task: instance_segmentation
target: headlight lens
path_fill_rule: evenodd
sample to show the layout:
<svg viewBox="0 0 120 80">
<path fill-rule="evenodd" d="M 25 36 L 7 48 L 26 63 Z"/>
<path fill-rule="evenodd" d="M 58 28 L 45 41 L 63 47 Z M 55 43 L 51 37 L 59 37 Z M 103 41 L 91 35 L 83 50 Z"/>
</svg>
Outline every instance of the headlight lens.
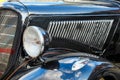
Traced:
<svg viewBox="0 0 120 80">
<path fill-rule="evenodd" d="M 46 33 L 44 30 L 39 27 L 34 26 L 30 26 L 26 28 L 23 35 L 23 44 L 24 48 L 29 56 L 33 57 L 37 57 L 38 56 L 42 53 L 44 49 L 46 39 L 45 41 L 44 38 L 44 37 Z"/>
</svg>

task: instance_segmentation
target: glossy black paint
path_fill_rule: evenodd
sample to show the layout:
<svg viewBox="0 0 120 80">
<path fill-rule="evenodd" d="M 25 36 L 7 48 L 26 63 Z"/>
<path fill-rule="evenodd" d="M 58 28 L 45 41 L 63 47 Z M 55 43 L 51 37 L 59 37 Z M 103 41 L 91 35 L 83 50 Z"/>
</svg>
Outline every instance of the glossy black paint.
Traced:
<svg viewBox="0 0 120 80">
<path fill-rule="evenodd" d="M 7 2 L 2 4 L 3 9 L 4 8 L 8 8 L 13 9 L 21 13 L 24 18 L 31 14 L 60 14 L 65 15 L 65 14 L 69 15 L 67 14 L 80 15 L 88 15 L 92 14 L 90 15 L 101 14 L 99 15 L 110 14 L 108 15 L 113 14 L 118 14 L 120 13 L 119 9 L 120 11 L 119 5 L 117 3 L 108 1 L 84 1 L 86 2 L 82 1 L 77 3 L 59 2 L 51 2 L 45 3 L 39 2 L 41 3 L 37 2 L 31 2 L 33 3 L 27 2 L 20 3 L 18 2 Z"/>
<path fill-rule="evenodd" d="M 62 80 L 60 79 L 64 80 L 68 79 L 75 80 L 93 80 L 90 77 L 90 76 L 99 71 L 100 72 L 101 70 L 101 73 L 105 71 L 104 70 L 115 67 L 110 63 L 107 61 L 103 61 L 105 60 L 100 59 L 96 56 L 92 57 L 94 55 L 86 56 L 85 58 L 85 54 L 80 52 L 81 53 L 77 52 L 79 53 L 74 53 L 68 56 L 69 55 L 59 58 L 57 58 L 53 57 L 48 59 L 52 59 L 51 60 L 43 64 L 43 66 L 34 68 L 34 69 L 26 71 L 22 71 L 24 72 L 20 74 L 15 74 L 17 75 L 12 78 L 14 79 L 12 80 L 17 79 L 21 78 L 19 79 L 21 80 L 29 80 L 27 79 L 32 80 L 30 79 L 35 80 L 35 79 L 42 80 Z M 88 58 L 88 63 L 86 64 L 81 68 L 79 68 L 79 65 L 82 63 L 79 63 L 79 61 L 83 60 L 81 59 L 87 60 Z M 74 66 L 78 69 L 74 70 L 73 69 L 73 65 L 78 62 L 77 66 Z M 51 55 L 51 52 L 50 55 L 48 51 L 48 54 L 43 57 Z M 18 77 L 16 76 L 19 75 L 21 75 L 21 77 Z M 82 53 L 84 57 L 79 56 L 82 55 Z M 62 54 L 60 54 L 58 55 L 62 55 Z M 63 54 L 63 56 L 64 55 L 66 54 Z M 52 73 L 52 78 L 51 76 Z M 68 52 L 67 54 L 69 54 Z"/>
<path fill-rule="evenodd" d="M 46 14 L 47 15 L 53 16 L 54 15 L 63 16 L 68 15 L 73 16 L 77 15 L 82 16 L 96 16 L 94 15 L 101 16 L 114 15 L 119 16 L 120 14 L 120 8 L 119 4 L 115 3 L 117 2 L 111 1 L 88 1 L 90 2 L 85 1 L 87 2 L 71 3 L 65 2 L 61 2 L 45 3 L 29 3 L 21 2 L 23 3 L 17 2 L 6 2 L 0 5 L 0 9 L 8 9 L 16 11 L 21 17 L 20 23 L 22 23 L 22 25 L 20 25 L 18 29 L 21 30 L 21 35 L 25 27 L 29 24 L 28 19 L 29 16 L 32 15 L 41 15 L 41 16 Z M 21 45 L 17 45 L 17 42 L 16 44 L 17 48 L 21 48 L 23 46 Z M 19 34 L 18 39 L 23 37 L 18 33 L 15 35 L 18 35 Z M 18 40 L 18 43 L 21 43 L 21 39 L 20 41 Z M 20 53 L 20 51 L 18 52 L 17 53 L 17 54 Z M 21 50 L 21 53 L 23 53 L 22 50 Z M 9 71 L 8 72 L 9 74 Z"/>
<path fill-rule="evenodd" d="M 68 3 L 64 2 L 50 3 L 35 3 L 35 2 L 31 4 L 32 3 L 22 3 L 28 8 L 29 14 L 64 14 L 62 15 L 67 14 L 74 14 L 79 15 L 83 14 L 81 15 L 93 14 L 97 14 L 101 13 L 101 15 L 104 14 L 112 14 L 110 13 L 116 14 L 118 13 L 119 7 L 113 3 L 109 2 L 93 1 L 95 2 L 91 1 L 87 2 L 82 2 L 82 1 L 78 3 Z"/>
<path fill-rule="evenodd" d="M 118 4 L 116 3 L 118 2 L 110 1 L 94 1 L 90 0 L 92 1 L 81 1 L 76 3 L 64 2 L 51 2 L 45 3 L 39 2 L 41 3 L 37 2 L 31 2 L 33 3 L 28 2 L 21 2 L 23 3 L 17 2 L 7 2 L 3 4 L 2 5 L 3 8 L 7 8 L 15 10 L 20 13 L 21 17 L 22 15 L 22 20 L 21 20 L 23 24 L 22 26 L 28 26 L 29 22 L 29 20 L 31 17 L 30 15 L 36 15 L 32 17 L 35 17 L 37 16 L 38 18 L 42 16 L 48 17 L 49 15 L 49 17 L 56 16 L 56 15 L 60 17 L 65 16 L 69 16 L 67 17 L 74 16 L 78 17 L 82 16 L 80 17 L 86 16 L 87 18 L 87 16 L 91 17 L 98 16 L 98 17 L 105 16 L 119 16 L 120 14 L 120 9 Z M 116 26 L 117 24 L 118 26 L 117 21 L 114 21 L 116 22 Z M 115 32 L 113 31 L 111 30 L 111 32 Z M 110 40 L 112 39 L 107 39 Z M 105 43 L 108 44 L 110 43 Z M 115 28 L 114 26 L 113 28 Z M 113 37 L 112 35 L 111 37 Z"/>
<path fill-rule="evenodd" d="M 108 15 L 106 14 L 112 15 L 114 14 L 119 15 L 120 11 L 119 12 L 120 8 L 119 6 L 116 2 L 104 1 L 82 1 L 77 3 L 61 2 L 50 2 L 46 3 L 32 2 L 33 3 L 27 2 L 6 2 L 1 4 L 0 6 L 1 6 L 0 8 L 4 8 L 14 10 L 18 12 L 22 17 L 22 23 L 24 24 L 26 19 L 27 19 L 28 16 L 32 14 L 37 14 L 42 15 L 44 14 L 51 15 L 55 14 L 53 15 L 79 15 L 83 16 L 86 15 L 84 16 L 91 15 Z"/>
</svg>

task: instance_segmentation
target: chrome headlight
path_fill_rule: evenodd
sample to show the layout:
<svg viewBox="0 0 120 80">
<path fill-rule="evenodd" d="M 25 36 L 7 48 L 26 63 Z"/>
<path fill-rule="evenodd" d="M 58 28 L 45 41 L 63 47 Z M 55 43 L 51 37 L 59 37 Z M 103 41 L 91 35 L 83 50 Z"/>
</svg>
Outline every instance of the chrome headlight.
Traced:
<svg viewBox="0 0 120 80">
<path fill-rule="evenodd" d="M 25 50 L 30 57 L 37 57 L 44 51 L 45 45 L 49 43 L 50 39 L 49 36 L 42 28 L 34 26 L 30 26 L 26 28 L 23 35 L 23 45 Z"/>
</svg>

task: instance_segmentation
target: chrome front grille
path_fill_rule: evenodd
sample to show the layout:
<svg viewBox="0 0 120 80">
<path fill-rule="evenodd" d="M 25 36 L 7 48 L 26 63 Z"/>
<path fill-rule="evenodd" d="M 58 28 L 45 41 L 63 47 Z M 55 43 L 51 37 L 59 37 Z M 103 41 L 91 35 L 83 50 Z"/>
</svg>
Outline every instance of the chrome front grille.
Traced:
<svg viewBox="0 0 120 80">
<path fill-rule="evenodd" d="M 6 10 L 1 10 L 0 13 L 0 75 L 1 77 L 1 73 L 2 75 L 7 67 L 9 60 L 9 58 L 12 53 L 12 48 L 14 40 L 16 30 L 18 19 L 18 18 L 17 14 L 12 11 Z"/>
<path fill-rule="evenodd" d="M 79 20 L 63 21 L 52 21 L 50 22 L 47 30 L 50 35 L 55 38 L 61 38 L 68 39 L 73 41 L 73 40 L 78 42 L 89 46 L 92 47 L 100 49 L 102 49 L 102 48 L 104 45 L 107 39 L 108 35 L 110 31 L 114 20 L 113 19 L 110 19 L 106 20 Z"/>
</svg>

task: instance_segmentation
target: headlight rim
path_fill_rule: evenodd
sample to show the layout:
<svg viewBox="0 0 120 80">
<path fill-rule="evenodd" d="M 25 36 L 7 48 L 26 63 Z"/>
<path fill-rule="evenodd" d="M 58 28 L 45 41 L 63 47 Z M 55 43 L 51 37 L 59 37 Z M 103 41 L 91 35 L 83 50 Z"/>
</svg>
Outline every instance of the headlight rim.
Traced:
<svg viewBox="0 0 120 80">
<path fill-rule="evenodd" d="M 46 40 L 45 40 L 45 35 L 48 35 L 47 32 L 40 27 L 37 26 L 29 26 L 24 30 L 24 32 L 23 32 L 23 47 L 26 52 L 31 57 L 35 58 L 41 55 L 44 51 L 45 50 L 45 46 L 46 46 Z M 24 42 L 25 42 L 24 37 L 25 37 L 25 33 L 30 28 L 34 29 L 34 31 L 36 31 L 39 40 L 39 39 L 41 44 L 40 45 L 42 46 L 39 48 L 40 49 L 39 55 L 38 54 L 36 56 L 31 55 L 30 53 L 28 53 L 27 48 L 25 47 L 25 43 Z M 50 38 L 49 37 L 47 39 L 49 38 L 50 41 Z M 37 44 L 39 44 L 39 42 Z M 47 42 L 48 43 L 48 42 Z M 47 45 L 48 45 L 48 44 Z M 34 53 L 33 54 L 34 54 Z"/>
</svg>

